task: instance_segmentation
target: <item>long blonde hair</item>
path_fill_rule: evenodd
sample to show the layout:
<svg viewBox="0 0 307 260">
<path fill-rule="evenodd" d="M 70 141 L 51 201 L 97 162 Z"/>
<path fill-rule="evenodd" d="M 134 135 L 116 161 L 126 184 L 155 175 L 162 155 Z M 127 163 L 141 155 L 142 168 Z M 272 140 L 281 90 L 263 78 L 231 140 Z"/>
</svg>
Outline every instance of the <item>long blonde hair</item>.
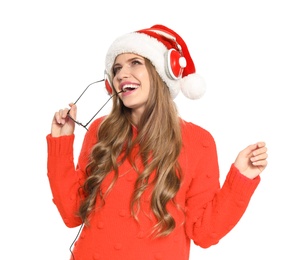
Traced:
<svg viewBox="0 0 307 260">
<path fill-rule="evenodd" d="M 86 196 L 79 209 L 79 215 L 85 223 L 88 223 L 88 218 L 95 205 L 96 199 L 98 194 L 104 199 L 118 178 L 118 166 L 127 158 L 137 171 L 140 171 L 135 164 L 135 158 L 132 158 L 131 153 L 134 146 L 138 145 L 140 149 L 137 155 L 142 159 L 143 168 L 136 181 L 130 207 L 132 216 L 137 220 L 137 215 L 140 208 L 140 199 L 143 193 L 149 185 L 153 185 L 151 201 L 151 208 L 157 220 L 156 224 L 153 228 L 153 233 L 157 236 L 167 236 L 175 228 L 176 224 L 174 219 L 167 210 L 166 205 L 170 202 L 175 203 L 174 198 L 180 187 L 181 181 L 181 169 L 178 162 L 178 158 L 181 150 L 182 142 L 180 124 L 176 106 L 170 95 L 169 89 L 162 80 L 149 60 L 145 59 L 145 64 L 150 76 L 150 92 L 146 107 L 138 126 L 138 135 L 134 138 L 132 128 L 131 109 L 124 106 L 121 100 L 117 97 L 113 97 L 113 106 L 110 113 L 101 124 L 98 130 L 98 143 L 92 148 L 91 159 L 87 167 L 87 171 L 89 175 L 82 188 Z M 113 171 L 115 175 L 110 186 L 105 194 L 101 194 L 100 185 L 108 174 Z M 149 177 L 154 174 L 153 182 L 149 184 Z M 121 154 L 122 161 L 118 162 L 118 159 Z"/>
</svg>

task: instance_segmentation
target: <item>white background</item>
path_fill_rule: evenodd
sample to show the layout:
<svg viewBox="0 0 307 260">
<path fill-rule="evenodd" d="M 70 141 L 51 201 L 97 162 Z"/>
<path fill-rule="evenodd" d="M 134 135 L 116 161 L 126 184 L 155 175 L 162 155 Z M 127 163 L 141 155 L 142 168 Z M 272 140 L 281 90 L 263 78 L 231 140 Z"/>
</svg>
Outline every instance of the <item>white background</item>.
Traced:
<svg viewBox="0 0 307 260">
<path fill-rule="evenodd" d="M 245 214 L 239 223 L 219 244 L 205 250 L 192 245 L 190 260 L 253 259 L 307 259 L 306 166 L 307 129 L 306 125 L 307 51 L 307 9 L 303 0 L 211 1 L 207 0 L 147 1 L 142 0 L 94 1 L 38 1 L 0 1 L 1 46 L 0 50 L 1 122 L 1 162 L 0 215 L 1 259 L 61 260 L 69 259 L 69 248 L 78 230 L 65 227 L 53 203 L 46 172 L 46 136 L 50 130 L 51 120 L 55 111 L 74 101 L 86 85 L 103 77 L 105 55 L 108 47 L 116 37 L 128 32 L 146 28 L 158 23 L 163 24 L 175 30 L 185 39 L 198 71 L 207 81 L 207 94 L 199 101 L 192 101 L 180 96 L 175 99 L 182 117 L 209 130 L 217 142 L 222 183 L 238 152 L 255 141 L 266 141 L 269 151 L 269 164 Z M 77 129 L 75 152 L 77 157 L 84 130 Z"/>
</svg>

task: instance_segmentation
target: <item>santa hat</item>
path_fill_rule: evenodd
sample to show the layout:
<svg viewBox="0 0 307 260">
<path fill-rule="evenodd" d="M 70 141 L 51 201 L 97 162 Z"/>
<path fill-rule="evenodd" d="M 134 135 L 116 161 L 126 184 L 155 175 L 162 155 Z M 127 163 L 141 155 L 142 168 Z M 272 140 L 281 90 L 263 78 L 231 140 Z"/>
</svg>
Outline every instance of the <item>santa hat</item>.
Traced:
<svg viewBox="0 0 307 260">
<path fill-rule="evenodd" d="M 177 96 L 180 91 L 188 98 L 195 99 L 202 97 L 205 92 L 206 86 L 204 79 L 200 75 L 196 74 L 196 70 L 188 49 L 182 38 L 174 31 L 162 25 L 155 25 L 149 28 L 126 34 L 116 39 L 110 47 L 106 56 L 106 72 L 108 75 L 112 75 L 112 67 L 117 56 L 123 53 L 134 53 L 149 59 L 162 79 L 167 85 L 173 99 Z"/>
</svg>

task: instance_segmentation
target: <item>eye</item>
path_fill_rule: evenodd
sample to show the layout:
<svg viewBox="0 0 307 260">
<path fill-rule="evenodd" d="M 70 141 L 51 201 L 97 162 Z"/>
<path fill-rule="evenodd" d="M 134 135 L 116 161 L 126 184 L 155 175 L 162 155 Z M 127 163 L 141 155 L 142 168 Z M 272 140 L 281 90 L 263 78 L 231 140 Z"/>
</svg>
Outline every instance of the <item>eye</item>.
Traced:
<svg viewBox="0 0 307 260">
<path fill-rule="evenodd" d="M 119 72 L 122 67 L 120 66 L 114 66 L 113 69 L 113 75 L 115 75 Z"/>
<path fill-rule="evenodd" d="M 134 60 L 132 60 L 131 63 L 133 65 L 139 65 L 143 64 L 140 60 L 136 59 Z"/>
</svg>

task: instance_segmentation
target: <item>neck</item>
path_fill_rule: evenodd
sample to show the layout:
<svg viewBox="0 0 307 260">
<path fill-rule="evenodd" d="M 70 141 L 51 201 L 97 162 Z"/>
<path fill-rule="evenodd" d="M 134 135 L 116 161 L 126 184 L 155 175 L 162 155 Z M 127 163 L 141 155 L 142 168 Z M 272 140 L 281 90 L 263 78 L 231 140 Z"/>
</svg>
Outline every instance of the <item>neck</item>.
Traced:
<svg viewBox="0 0 307 260">
<path fill-rule="evenodd" d="M 144 109 L 133 109 L 131 113 L 131 117 L 132 119 L 133 125 L 138 126 L 138 125 L 140 121 L 140 119 L 143 113 Z"/>
</svg>

